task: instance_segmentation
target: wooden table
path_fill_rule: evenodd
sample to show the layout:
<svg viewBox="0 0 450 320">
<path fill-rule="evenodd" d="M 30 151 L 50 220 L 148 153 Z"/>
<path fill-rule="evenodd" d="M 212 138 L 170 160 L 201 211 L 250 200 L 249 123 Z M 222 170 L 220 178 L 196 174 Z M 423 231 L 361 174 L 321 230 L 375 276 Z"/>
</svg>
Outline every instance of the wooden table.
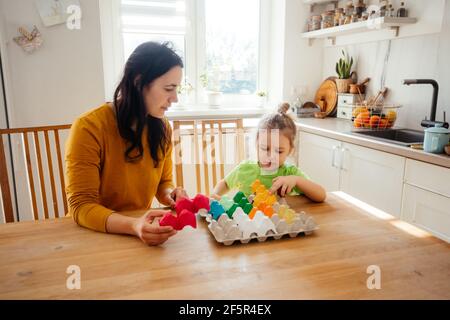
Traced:
<svg viewBox="0 0 450 320">
<path fill-rule="evenodd" d="M 199 221 L 198 229 L 187 228 L 160 247 L 147 247 L 134 237 L 98 233 L 79 227 L 69 218 L 40 222 L 24 222 L 0 226 L 0 299 L 213 299 L 367 299 L 413 299 L 450 299 L 450 245 L 426 233 L 420 237 L 399 227 L 397 220 L 385 220 L 372 216 L 337 196 L 329 193 L 326 203 L 315 205 L 304 198 L 288 199 L 291 206 L 311 214 L 321 228 L 310 236 L 267 241 L 261 243 L 253 241 L 246 245 L 238 244 L 228 247 L 217 243 L 207 229 L 205 221 Z M 66 289 L 67 269 L 71 264 L 81 267 L 81 290 Z M 370 264 L 381 267 L 381 289 L 368 289 L 366 283 L 368 277 L 367 268 Z"/>
</svg>

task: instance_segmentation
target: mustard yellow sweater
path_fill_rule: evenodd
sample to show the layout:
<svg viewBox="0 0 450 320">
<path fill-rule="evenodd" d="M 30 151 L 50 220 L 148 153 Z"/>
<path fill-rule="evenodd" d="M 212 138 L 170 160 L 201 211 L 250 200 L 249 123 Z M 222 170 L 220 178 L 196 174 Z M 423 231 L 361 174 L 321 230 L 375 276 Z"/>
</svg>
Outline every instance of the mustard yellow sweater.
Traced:
<svg viewBox="0 0 450 320">
<path fill-rule="evenodd" d="M 172 146 L 155 169 L 150 153 L 146 136 L 148 131 L 144 130 L 142 140 L 144 151 L 143 157 L 137 162 L 127 162 L 125 158 L 126 142 L 119 134 L 114 110 L 107 104 L 82 115 L 73 124 L 66 145 L 65 159 L 66 167 L 66 192 L 69 209 L 69 213 L 79 225 L 102 232 L 106 232 L 106 221 L 113 212 L 144 209 L 150 208 L 154 195 L 161 203 L 165 188 L 173 188 L 172 177 Z"/>
</svg>

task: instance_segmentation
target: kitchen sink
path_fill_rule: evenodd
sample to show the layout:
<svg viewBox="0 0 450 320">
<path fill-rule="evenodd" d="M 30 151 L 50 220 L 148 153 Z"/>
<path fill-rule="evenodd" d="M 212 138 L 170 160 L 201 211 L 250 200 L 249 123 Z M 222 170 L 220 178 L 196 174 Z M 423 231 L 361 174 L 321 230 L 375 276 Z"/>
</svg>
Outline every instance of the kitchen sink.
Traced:
<svg viewBox="0 0 450 320">
<path fill-rule="evenodd" d="M 422 144 L 424 139 L 424 132 L 416 130 L 408 129 L 389 129 L 380 131 L 370 130 L 364 130 L 352 131 L 352 134 L 362 135 L 371 137 L 374 139 L 388 142 L 405 146 L 409 146 L 413 144 Z"/>
</svg>

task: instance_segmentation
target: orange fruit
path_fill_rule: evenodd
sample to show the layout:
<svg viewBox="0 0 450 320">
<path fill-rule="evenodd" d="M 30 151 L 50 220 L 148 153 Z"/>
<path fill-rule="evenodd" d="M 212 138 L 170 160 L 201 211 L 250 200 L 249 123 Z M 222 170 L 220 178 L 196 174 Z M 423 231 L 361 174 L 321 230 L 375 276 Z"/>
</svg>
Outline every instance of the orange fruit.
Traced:
<svg viewBox="0 0 450 320">
<path fill-rule="evenodd" d="M 368 109 L 365 107 L 357 107 L 353 110 L 352 115 L 353 117 L 357 117 L 360 113 L 364 112 L 368 112 Z"/>
<path fill-rule="evenodd" d="M 381 118 L 379 116 L 375 115 L 374 115 L 372 116 L 371 116 L 369 121 L 370 127 L 371 128 L 378 128 Z"/>
<path fill-rule="evenodd" d="M 379 123 L 378 128 L 385 129 L 388 125 L 388 120 L 383 118 L 381 118 Z"/>
<path fill-rule="evenodd" d="M 361 127 L 366 125 L 364 124 L 369 124 L 370 118 L 370 113 L 368 112 L 362 112 L 358 114 L 355 119 L 354 122 L 355 127 Z"/>
</svg>

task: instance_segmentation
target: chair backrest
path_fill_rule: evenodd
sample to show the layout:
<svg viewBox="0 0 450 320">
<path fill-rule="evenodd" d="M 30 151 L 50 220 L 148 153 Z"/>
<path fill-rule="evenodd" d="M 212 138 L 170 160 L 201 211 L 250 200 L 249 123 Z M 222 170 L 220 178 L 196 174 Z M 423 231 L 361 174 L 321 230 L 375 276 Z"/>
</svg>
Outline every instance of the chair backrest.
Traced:
<svg viewBox="0 0 450 320">
<path fill-rule="evenodd" d="M 183 165 L 187 165 L 187 159 L 183 158 L 183 154 L 181 150 L 182 140 L 182 136 L 188 136 L 192 142 L 192 148 L 182 148 L 185 150 L 193 149 L 193 158 L 195 169 L 195 176 L 196 192 L 209 195 L 212 190 L 218 181 L 218 177 L 223 180 L 225 173 L 225 156 L 228 151 L 234 153 L 234 162 L 230 165 L 235 165 L 244 159 L 244 136 L 245 132 L 242 119 L 227 119 L 225 120 L 177 120 L 173 121 L 173 130 L 174 158 L 176 178 L 176 185 L 185 187 Z M 233 146 L 227 147 L 225 142 L 230 135 L 234 141 Z M 218 148 L 218 159 L 216 152 Z"/>
<path fill-rule="evenodd" d="M 51 204 L 55 218 L 66 215 L 67 209 L 67 204 L 65 192 L 62 148 L 60 136 L 60 131 L 70 129 L 71 125 L 60 125 L 56 126 L 52 126 L 6 129 L 0 129 L 0 173 L 1 177 L 0 182 L 5 223 L 17 221 L 14 217 L 13 203 L 11 193 L 13 185 L 11 188 L 8 170 L 8 164 L 6 154 L 12 152 L 14 156 L 13 148 L 8 148 L 11 144 L 11 140 L 17 137 L 21 139 L 23 146 L 22 151 L 25 161 L 28 189 L 30 194 L 29 199 L 31 203 L 32 216 L 34 220 L 39 220 L 39 216 L 45 219 L 50 219 L 48 199 L 47 192 L 51 193 Z M 58 198 L 62 199 L 63 205 L 61 209 L 58 205 Z M 53 164 L 56 157 L 57 167 Z M 14 160 L 14 166 L 19 164 Z M 43 140 L 44 147 L 40 147 Z M 38 207 L 44 212 L 39 212 Z M 41 205 L 38 206 L 38 199 Z M 56 180 L 59 175 L 59 181 Z M 49 181 L 48 185 L 45 181 Z"/>
</svg>

